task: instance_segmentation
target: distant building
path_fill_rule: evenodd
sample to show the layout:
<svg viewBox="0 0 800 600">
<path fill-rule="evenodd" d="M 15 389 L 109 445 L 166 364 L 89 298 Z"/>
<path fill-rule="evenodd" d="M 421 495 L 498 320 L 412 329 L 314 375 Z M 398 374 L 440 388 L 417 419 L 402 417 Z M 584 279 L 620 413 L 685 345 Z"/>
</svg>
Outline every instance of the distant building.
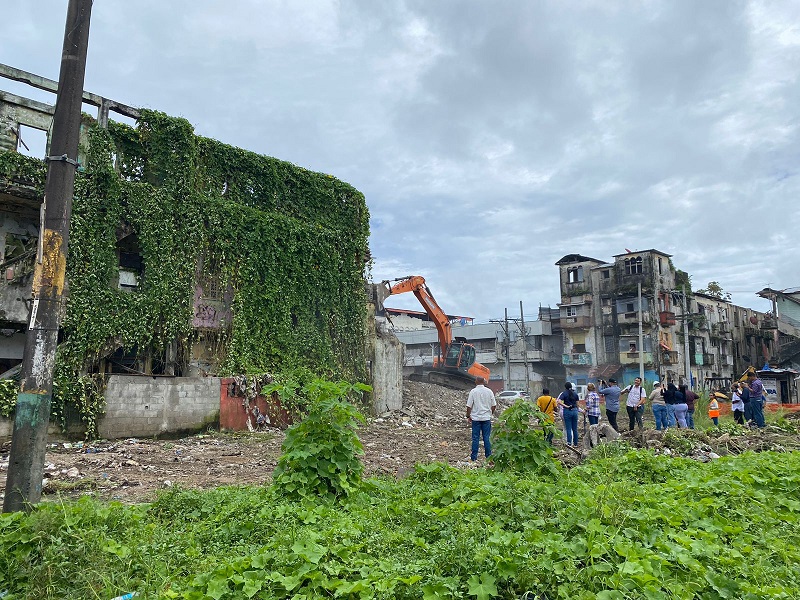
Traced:
<svg viewBox="0 0 800 600">
<path fill-rule="evenodd" d="M 564 371 L 561 361 L 562 340 L 557 321 L 552 323 L 548 309 L 542 309 L 539 320 L 525 321 L 526 336 L 522 335 L 519 323 L 510 320 L 507 335 L 504 321 L 481 324 L 461 324 L 463 320 L 474 321 L 468 317 L 452 317 L 452 329 L 454 337 L 463 337 L 476 347 L 476 360 L 489 368 L 491 372 L 489 386 L 496 391 L 504 389 L 524 390 L 529 387 L 531 395 L 538 395 L 543 387 L 562 386 L 564 379 Z M 410 374 L 416 367 L 432 365 L 433 358 L 439 353 L 438 332 L 431 326 L 425 327 L 423 319 L 419 319 L 420 326 L 415 329 L 409 328 L 407 319 L 402 321 L 403 330 L 397 324 L 394 315 L 391 320 L 395 325 L 395 334 L 405 345 L 405 373 Z M 415 318 L 406 312 L 403 316 L 409 319 Z"/>
<path fill-rule="evenodd" d="M 734 305 L 726 300 L 700 293 L 683 293 L 683 285 L 669 255 L 658 250 L 651 249 L 616 255 L 610 263 L 578 254 L 567 255 L 558 261 L 561 298 L 559 309 L 564 341 L 563 363 L 566 369 L 567 380 L 578 386 L 585 386 L 588 382 L 615 376 L 622 385 L 639 375 L 641 360 L 646 381 L 667 380 L 678 382 L 690 381 L 694 388 L 728 387 L 750 364 L 758 367 L 772 360 L 782 362 L 800 354 L 798 329 L 788 322 L 779 326 L 773 315 Z M 787 313 L 795 309 L 789 293 L 781 297 Z M 637 294 L 641 284 L 641 310 Z M 641 342 L 639 336 L 640 319 L 642 330 Z M 781 294 L 764 290 L 776 297 Z"/>
</svg>

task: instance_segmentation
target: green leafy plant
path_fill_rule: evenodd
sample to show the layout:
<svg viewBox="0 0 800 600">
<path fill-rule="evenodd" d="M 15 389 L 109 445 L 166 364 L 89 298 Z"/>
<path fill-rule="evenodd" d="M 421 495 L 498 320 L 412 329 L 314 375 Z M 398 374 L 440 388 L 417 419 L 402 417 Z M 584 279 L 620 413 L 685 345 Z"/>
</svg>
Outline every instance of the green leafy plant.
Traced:
<svg viewBox="0 0 800 600">
<path fill-rule="evenodd" d="M 364 384 L 352 384 L 343 381 L 333 382 L 315 378 L 302 390 L 307 399 L 307 413 L 301 422 L 289 428 L 282 446 L 282 454 L 274 473 L 274 486 L 288 497 L 297 499 L 309 496 L 317 496 L 330 499 L 346 496 L 358 487 L 363 469 L 360 457 L 363 453 L 363 447 L 356 433 L 357 424 L 364 421 L 363 417 L 347 399 L 361 394 L 372 389 Z"/>
<path fill-rule="evenodd" d="M 538 410 L 530 402 L 520 399 L 502 413 L 492 432 L 492 458 L 497 468 L 506 470 L 531 471 L 545 475 L 554 476 L 559 473 L 559 468 L 553 457 L 552 448 L 547 438 L 549 434 L 554 434 L 556 430 L 554 424 L 548 421 L 547 416 Z"/>
<path fill-rule="evenodd" d="M 16 404 L 19 387 L 18 383 L 16 381 L 8 379 L 0 380 L 0 415 L 4 417 L 9 417 L 13 412 Z"/>
</svg>

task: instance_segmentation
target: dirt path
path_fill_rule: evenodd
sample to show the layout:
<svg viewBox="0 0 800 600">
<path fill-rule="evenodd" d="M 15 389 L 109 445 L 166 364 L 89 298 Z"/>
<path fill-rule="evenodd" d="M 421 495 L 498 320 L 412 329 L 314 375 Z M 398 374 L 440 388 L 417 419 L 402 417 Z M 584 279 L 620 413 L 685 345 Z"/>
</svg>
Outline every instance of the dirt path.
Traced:
<svg viewBox="0 0 800 600">
<path fill-rule="evenodd" d="M 157 490 L 175 486 L 192 489 L 206 489 L 224 485 L 255 485 L 268 483 L 279 456 L 284 433 L 278 429 L 263 432 L 223 434 L 214 432 L 173 440 L 127 439 L 86 444 L 52 440 L 46 455 L 43 491 L 45 500 L 63 497 L 75 498 L 87 494 L 106 500 L 118 500 L 129 503 L 153 500 Z M 464 417 L 466 394 L 430 384 L 407 382 L 404 389 L 404 410 L 370 419 L 358 432 L 365 449 L 365 475 L 385 474 L 403 477 L 417 463 L 440 461 L 461 468 L 474 468 L 469 461 L 470 431 Z M 798 435 L 778 431 L 760 432 L 751 436 L 734 438 L 723 436 L 713 439 L 700 432 L 691 431 L 685 434 L 691 443 L 680 444 L 686 451 L 681 453 L 703 460 L 709 456 L 740 452 L 746 449 L 800 449 Z M 634 445 L 672 453 L 660 432 L 646 430 L 644 434 L 625 434 L 622 438 Z M 0 451 L 0 492 L 4 492 L 8 461 L 8 443 Z M 581 459 L 574 451 L 559 449 L 558 456 L 566 464 L 576 464 Z"/>
</svg>

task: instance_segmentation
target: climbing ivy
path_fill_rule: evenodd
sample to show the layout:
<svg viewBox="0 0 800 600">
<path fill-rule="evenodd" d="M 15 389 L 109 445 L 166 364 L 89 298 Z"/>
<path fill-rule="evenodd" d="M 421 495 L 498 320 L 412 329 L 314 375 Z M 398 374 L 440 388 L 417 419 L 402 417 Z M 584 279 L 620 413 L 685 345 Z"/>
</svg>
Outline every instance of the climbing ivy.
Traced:
<svg viewBox="0 0 800 600">
<path fill-rule="evenodd" d="M 72 214 L 67 272 L 69 295 L 57 360 L 53 414 L 64 420 L 66 404 L 76 407 L 91 433 L 103 408 L 97 400 L 97 381 L 81 379 L 96 369 L 100 358 L 116 350 L 161 353 L 176 340 L 183 357 L 192 350 L 195 287 L 201 275 L 212 275 L 226 288 L 232 305 L 228 322 L 222 322 L 219 374 L 278 372 L 302 366 L 317 374 L 354 380 L 365 379 L 364 332 L 366 305 L 363 284 L 368 251 L 368 213 L 362 193 L 335 178 L 195 135 L 188 121 L 145 109 L 136 127 L 110 122 L 107 130 L 96 127 L 90 131 L 86 166 L 77 179 Z M 119 271 L 118 238 L 134 233 L 143 263 L 137 291 L 124 292 L 115 286 Z M 20 179 L 43 190 L 44 164 L 13 153 L 0 153 L 0 177 L 10 182 Z"/>
</svg>

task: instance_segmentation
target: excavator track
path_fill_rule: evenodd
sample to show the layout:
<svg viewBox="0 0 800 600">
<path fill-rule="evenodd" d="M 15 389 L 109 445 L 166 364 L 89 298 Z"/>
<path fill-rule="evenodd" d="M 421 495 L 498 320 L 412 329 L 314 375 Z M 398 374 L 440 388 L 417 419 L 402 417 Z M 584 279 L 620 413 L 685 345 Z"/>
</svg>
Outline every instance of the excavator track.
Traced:
<svg viewBox="0 0 800 600">
<path fill-rule="evenodd" d="M 427 374 L 426 378 L 427 382 L 462 391 L 470 391 L 475 385 L 474 381 L 457 376 L 451 375 L 447 373 L 431 371 Z"/>
</svg>

